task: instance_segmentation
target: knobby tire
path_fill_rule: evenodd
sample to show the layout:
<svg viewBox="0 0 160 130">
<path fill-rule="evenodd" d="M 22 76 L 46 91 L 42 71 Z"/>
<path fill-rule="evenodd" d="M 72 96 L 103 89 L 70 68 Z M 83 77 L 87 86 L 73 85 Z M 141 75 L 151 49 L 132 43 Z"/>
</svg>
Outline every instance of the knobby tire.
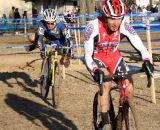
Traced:
<svg viewBox="0 0 160 130">
<path fill-rule="evenodd" d="M 99 130 L 99 127 L 98 127 L 101 121 L 101 117 L 98 107 L 98 94 L 100 93 L 97 92 L 94 97 L 93 104 L 93 125 L 95 130 Z M 115 117 L 114 106 L 112 100 L 111 100 L 110 101 L 110 111 L 109 112 L 110 124 L 112 128 L 112 130 L 116 130 L 116 122 Z M 111 98 L 111 96 L 110 94 L 110 100 Z"/>
<path fill-rule="evenodd" d="M 50 58 L 48 58 L 43 62 L 42 66 L 43 68 L 42 72 L 43 70 L 43 74 L 41 76 L 41 80 L 40 78 L 41 82 L 40 84 L 41 98 L 44 100 L 46 100 L 47 97 L 49 92 L 49 88 L 51 84 L 51 77 L 50 79 L 51 71 L 51 66 L 50 61 L 51 63 Z"/>
<path fill-rule="evenodd" d="M 59 62 L 55 62 L 54 66 L 53 70 L 54 68 L 54 75 L 53 73 L 54 77 L 54 83 L 52 87 L 52 99 L 53 107 L 56 108 L 58 107 L 60 98 L 60 89 L 62 81 L 62 75 L 60 67 L 61 66 L 57 63 Z"/>
<path fill-rule="evenodd" d="M 116 130 L 141 130 L 140 127 L 140 125 L 138 119 L 138 115 L 136 111 L 135 112 L 135 108 L 133 104 L 134 103 L 129 103 L 128 107 L 127 105 L 126 105 L 119 109 L 119 112 L 117 116 L 117 126 Z"/>
</svg>

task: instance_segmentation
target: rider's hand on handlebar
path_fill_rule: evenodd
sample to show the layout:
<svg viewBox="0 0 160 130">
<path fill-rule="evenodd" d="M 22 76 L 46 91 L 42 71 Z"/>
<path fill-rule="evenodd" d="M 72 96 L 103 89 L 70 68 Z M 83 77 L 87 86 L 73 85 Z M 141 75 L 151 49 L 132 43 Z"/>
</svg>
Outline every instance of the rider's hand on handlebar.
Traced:
<svg viewBox="0 0 160 130">
<path fill-rule="evenodd" d="M 152 65 L 150 61 L 144 61 L 143 65 L 142 63 L 142 68 L 144 72 L 145 72 L 147 76 L 152 76 L 154 69 L 153 63 Z"/>
<path fill-rule="evenodd" d="M 100 76 L 101 74 L 103 79 L 104 77 L 104 72 L 102 70 L 98 69 L 97 68 L 94 72 L 94 80 L 99 83 L 100 83 Z"/>
</svg>

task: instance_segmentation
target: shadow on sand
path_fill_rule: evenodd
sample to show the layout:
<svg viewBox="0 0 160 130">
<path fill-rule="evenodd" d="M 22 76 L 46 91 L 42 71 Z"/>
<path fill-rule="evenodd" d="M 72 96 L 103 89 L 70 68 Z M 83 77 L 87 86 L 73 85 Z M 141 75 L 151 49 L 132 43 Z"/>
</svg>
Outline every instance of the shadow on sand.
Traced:
<svg viewBox="0 0 160 130">
<path fill-rule="evenodd" d="M 68 119 L 61 113 L 55 110 L 40 104 L 27 99 L 13 94 L 7 94 L 6 97 L 5 101 L 8 106 L 21 115 L 25 116 L 28 121 L 32 122 L 34 125 L 39 126 L 39 123 L 38 125 L 37 120 L 39 120 L 43 125 L 44 126 L 50 130 L 78 130 L 76 126 L 74 125 L 72 121 Z"/>
</svg>

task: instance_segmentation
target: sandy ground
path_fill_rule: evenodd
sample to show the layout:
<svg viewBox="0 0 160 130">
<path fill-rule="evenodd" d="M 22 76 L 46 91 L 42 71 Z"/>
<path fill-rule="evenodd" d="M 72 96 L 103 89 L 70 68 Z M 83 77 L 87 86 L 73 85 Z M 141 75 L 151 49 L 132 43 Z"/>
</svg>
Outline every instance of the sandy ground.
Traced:
<svg viewBox="0 0 160 130">
<path fill-rule="evenodd" d="M 0 130 L 66 130 L 92 130 L 93 126 L 92 121 L 92 106 L 93 98 L 95 93 L 98 89 L 97 85 L 94 83 L 90 75 L 86 69 L 85 65 L 81 64 L 79 65 L 77 60 L 72 60 L 72 65 L 66 69 L 66 78 L 63 82 L 59 107 L 55 110 L 51 105 L 51 95 L 49 93 L 48 102 L 44 102 L 40 97 L 39 80 L 41 61 L 38 50 L 28 53 L 23 49 L 2 49 L 1 47 L 0 52 L 0 105 Z M 151 89 L 146 87 L 146 78 L 140 75 L 134 76 L 135 92 L 135 97 L 137 110 L 139 114 L 140 122 L 142 126 L 143 130 L 159 130 L 160 128 L 160 79 L 155 79 L 156 93 L 156 98 L 157 104 L 153 104 L 151 98 Z M 11 45 L 19 45 L 28 44 L 27 39 L 20 37 L 0 37 L 0 46 Z M 142 61 L 137 63 L 131 59 L 133 58 L 128 55 L 128 56 L 124 53 L 126 59 L 132 64 L 141 65 Z M 120 48 L 126 49 L 131 48 L 131 46 L 121 45 L 120 44 Z M 160 47 L 159 43 L 155 43 L 154 46 L 156 47 Z M 159 67 L 159 63 L 155 63 L 157 69 Z M 117 95 L 119 93 L 115 92 Z"/>
</svg>

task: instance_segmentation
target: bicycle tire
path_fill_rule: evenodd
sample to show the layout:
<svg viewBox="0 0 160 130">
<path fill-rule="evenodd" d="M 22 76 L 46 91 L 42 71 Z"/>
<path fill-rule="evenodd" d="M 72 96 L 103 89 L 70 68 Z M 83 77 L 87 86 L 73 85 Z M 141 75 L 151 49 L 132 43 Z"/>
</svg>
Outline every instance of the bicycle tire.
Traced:
<svg viewBox="0 0 160 130">
<path fill-rule="evenodd" d="M 54 77 L 54 85 L 52 87 L 52 99 L 53 107 L 56 108 L 58 107 L 60 98 L 60 89 L 62 81 L 62 74 L 60 68 L 60 66 L 58 62 L 55 62 L 54 67 L 54 75 L 53 73 Z"/>
<path fill-rule="evenodd" d="M 100 93 L 97 92 L 94 97 L 93 104 L 93 125 L 95 130 L 99 130 L 99 125 L 101 121 L 101 117 L 100 113 L 98 109 L 98 94 Z M 112 130 L 116 130 L 115 127 L 116 129 L 115 115 L 114 108 L 112 100 L 111 100 L 110 101 L 110 108 L 109 115 L 111 127 Z M 110 100 L 111 98 L 111 96 L 110 94 Z"/>
<path fill-rule="evenodd" d="M 113 105 L 112 96 L 110 92 L 110 111 L 109 112 L 110 122 L 112 130 L 116 130 L 116 119 L 115 116 L 116 118 L 115 114 L 114 103 Z"/>
<path fill-rule="evenodd" d="M 130 104 L 123 106 L 122 109 L 121 107 L 117 116 L 117 126 L 116 130 L 140 130 L 140 127 L 138 123 L 139 123 L 138 119 L 138 115 L 137 117 L 135 110 L 133 106 L 133 104 L 132 104 L 128 103 Z"/>
<path fill-rule="evenodd" d="M 137 130 L 141 130 L 141 127 L 139 119 L 139 115 L 136 111 L 136 110 L 135 106 L 133 102 L 129 102 L 129 122 L 130 128 L 132 128 L 132 129 L 129 130 L 134 130 L 134 129 Z M 133 129 L 132 126 L 133 127 L 135 128 Z"/>
<path fill-rule="evenodd" d="M 43 73 L 40 80 L 41 80 L 40 87 L 41 94 L 41 98 L 44 100 L 46 100 L 47 97 L 49 92 L 50 82 L 50 74 L 51 70 L 49 57 L 46 61 L 45 60 L 43 64 L 42 64 L 44 69 L 43 71 L 42 69 Z"/>
<path fill-rule="evenodd" d="M 97 130 L 98 130 L 98 125 L 99 125 L 101 120 L 99 111 L 98 110 L 98 92 L 97 92 L 94 97 L 93 104 L 93 121 L 94 129 Z"/>
</svg>

